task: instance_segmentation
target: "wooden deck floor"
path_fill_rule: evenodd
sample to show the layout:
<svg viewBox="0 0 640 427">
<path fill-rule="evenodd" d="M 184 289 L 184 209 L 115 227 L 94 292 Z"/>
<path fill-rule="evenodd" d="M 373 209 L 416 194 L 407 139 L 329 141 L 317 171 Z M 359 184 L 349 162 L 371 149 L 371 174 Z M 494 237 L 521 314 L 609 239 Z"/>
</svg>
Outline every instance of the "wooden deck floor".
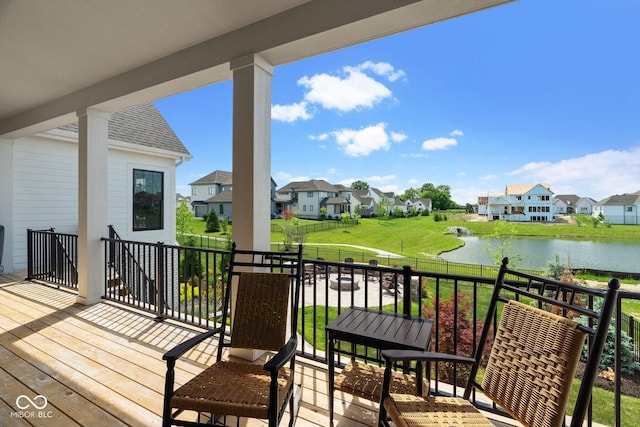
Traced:
<svg viewBox="0 0 640 427">
<path fill-rule="evenodd" d="M 0 275 L 0 426 L 160 426 L 165 368 L 161 356 L 166 350 L 199 332 L 171 322 L 157 322 L 150 315 L 105 302 L 90 306 L 75 304 L 76 293 L 42 284 L 22 281 L 19 275 Z M 299 359 L 299 379 L 304 385 L 297 426 L 329 426 L 326 378 L 326 366 Z M 342 427 L 375 426 L 377 404 L 337 393 L 335 425 Z M 212 344 L 207 344 L 188 354 L 188 361 L 178 363 L 175 381 L 180 384 L 199 372 L 215 353 Z M 251 421 L 247 426 L 267 425 L 258 421 Z M 27 407 L 21 414 L 18 406 Z"/>
</svg>

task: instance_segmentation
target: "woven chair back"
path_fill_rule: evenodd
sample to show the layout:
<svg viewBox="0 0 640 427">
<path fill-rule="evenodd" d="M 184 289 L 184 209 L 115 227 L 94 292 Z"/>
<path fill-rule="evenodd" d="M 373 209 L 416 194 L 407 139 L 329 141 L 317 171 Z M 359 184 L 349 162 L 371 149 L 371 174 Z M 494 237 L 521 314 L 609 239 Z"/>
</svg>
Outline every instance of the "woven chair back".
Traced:
<svg viewBox="0 0 640 427">
<path fill-rule="evenodd" d="M 485 394 L 497 403 L 511 415 L 526 426 L 561 426 L 563 422 L 571 385 L 584 343 L 586 334 L 578 329 L 578 323 L 543 310 L 512 300 L 505 304 L 482 384 Z"/>
<path fill-rule="evenodd" d="M 231 347 L 257 349 L 275 351 L 279 350 L 285 343 L 288 314 L 289 291 L 291 280 L 287 274 L 259 272 L 242 272 L 239 277 L 235 309 L 231 337 Z"/>
</svg>

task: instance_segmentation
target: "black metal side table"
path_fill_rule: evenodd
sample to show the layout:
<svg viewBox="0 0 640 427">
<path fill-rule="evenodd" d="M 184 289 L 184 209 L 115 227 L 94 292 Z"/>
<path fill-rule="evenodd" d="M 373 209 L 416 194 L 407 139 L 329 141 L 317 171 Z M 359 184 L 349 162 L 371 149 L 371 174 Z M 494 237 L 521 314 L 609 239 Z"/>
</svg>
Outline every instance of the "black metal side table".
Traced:
<svg viewBox="0 0 640 427">
<path fill-rule="evenodd" d="M 327 343 L 329 402 L 330 420 L 333 425 L 335 381 L 335 358 L 336 342 L 341 341 L 352 343 L 352 361 L 350 365 L 355 363 L 355 345 L 361 345 L 382 350 L 389 349 L 425 350 L 429 344 L 433 324 L 433 320 L 417 317 L 410 317 L 398 314 L 351 306 L 326 326 Z M 347 377 L 340 383 L 345 385 L 341 390 L 372 400 L 379 400 L 382 383 L 383 368 L 359 364 L 354 367 L 348 365 L 343 371 L 342 375 Z M 416 378 L 409 380 L 406 376 L 398 375 L 398 380 L 406 385 L 410 382 L 414 392 L 422 395 L 422 369 L 419 365 L 416 369 Z M 361 375 L 364 371 L 365 375 L 360 378 L 351 380 L 348 375 Z"/>
</svg>

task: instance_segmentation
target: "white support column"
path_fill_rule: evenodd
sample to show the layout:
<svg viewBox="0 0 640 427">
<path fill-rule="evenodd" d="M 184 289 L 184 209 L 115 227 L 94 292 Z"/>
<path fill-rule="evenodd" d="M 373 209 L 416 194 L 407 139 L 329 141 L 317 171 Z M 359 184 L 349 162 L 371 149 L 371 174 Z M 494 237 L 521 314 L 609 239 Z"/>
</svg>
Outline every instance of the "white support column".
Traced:
<svg viewBox="0 0 640 427">
<path fill-rule="evenodd" d="M 249 55 L 230 62 L 233 73 L 233 193 L 232 197 L 233 211 L 233 240 L 237 242 L 239 248 L 245 249 L 268 250 L 270 246 L 270 230 L 271 196 L 270 192 L 271 172 L 271 78 L 273 74 L 273 67 L 257 55 Z"/>
<path fill-rule="evenodd" d="M 0 138 L 0 184 L 0 215 L 0 225 L 4 226 L 4 243 L 0 242 L 2 255 L 0 261 L 0 272 L 10 273 L 14 271 L 14 202 L 13 182 L 14 178 L 13 173 L 14 156 L 13 152 L 14 148 L 14 140 L 4 138 Z"/>
<path fill-rule="evenodd" d="M 79 137 L 78 210 L 78 302 L 87 305 L 99 302 L 103 295 L 105 266 L 104 245 L 100 238 L 107 235 L 107 176 L 108 154 L 108 124 L 109 114 L 93 109 L 78 111 L 79 126 L 78 139 Z"/>
<path fill-rule="evenodd" d="M 233 239 L 241 249 L 269 250 L 270 246 L 271 178 L 271 78 L 273 74 L 273 67 L 255 54 L 233 60 L 230 65 L 233 72 L 233 155 L 232 166 L 233 192 L 232 196 L 233 212 Z M 243 349 L 231 349 L 230 354 L 246 359 L 254 360 L 260 357 L 265 351 Z M 231 298 L 235 298 L 235 287 Z"/>
</svg>

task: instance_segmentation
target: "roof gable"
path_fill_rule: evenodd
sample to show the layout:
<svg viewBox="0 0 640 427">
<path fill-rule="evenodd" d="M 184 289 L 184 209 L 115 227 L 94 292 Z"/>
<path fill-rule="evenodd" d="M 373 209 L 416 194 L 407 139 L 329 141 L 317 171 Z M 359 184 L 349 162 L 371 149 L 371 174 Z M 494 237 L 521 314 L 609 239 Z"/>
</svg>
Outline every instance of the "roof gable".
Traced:
<svg viewBox="0 0 640 427">
<path fill-rule="evenodd" d="M 225 171 L 219 170 L 215 170 L 215 171 L 189 184 L 190 185 L 209 185 L 213 184 L 230 185 L 232 184 L 232 172 Z"/>
<path fill-rule="evenodd" d="M 138 145 L 165 150 L 186 156 L 191 157 L 190 153 L 182 143 L 156 107 L 151 103 L 147 103 L 112 113 L 108 121 L 108 138 L 112 140 Z M 78 122 L 58 128 L 71 132 L 78 133 Z"/>
</svg>

